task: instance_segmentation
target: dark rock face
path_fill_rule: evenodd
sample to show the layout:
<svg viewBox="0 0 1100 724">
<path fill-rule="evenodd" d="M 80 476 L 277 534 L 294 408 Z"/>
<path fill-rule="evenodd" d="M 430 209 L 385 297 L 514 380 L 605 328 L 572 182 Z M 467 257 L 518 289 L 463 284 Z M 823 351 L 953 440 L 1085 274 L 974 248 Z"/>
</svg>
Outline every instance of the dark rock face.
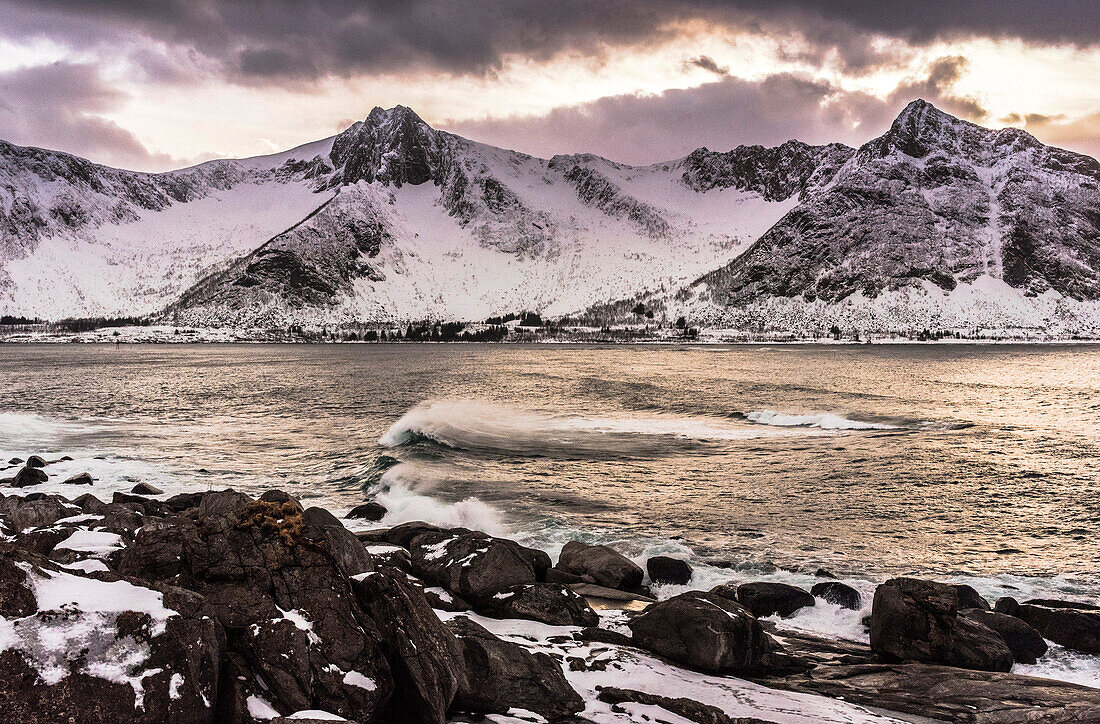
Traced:
<svg viewBox="0 0 1100 724">
<path fill-rule="evenodd" d="M 768 200 L 780 201 L 802 192 L 808 187 L 828 181 L 845 162 L 855 154 L 855 149 L 839 144 L 811 146 L 798 141 L 789 141 L 777 147 L 740 146 L 726 153 L 712 152 L 705 148 L 698 149 L 683 160 L 683 183 L 698 191 L 731 187 L 759 193 Z"/>
<path fill-rule="evenodd" d="M 83 485 L 91 485 L 95 482 L 89 473 L 85 472 L 70 477 L 63 481 L 64 484 Z"/>
<path fill-rule="evenodd" d="M 960 615 L 976 621 L 997 633 L 1005 642 L 1012 652 L 1015 663 L 1033 664 L 1048 651 L 1048 647 L 1043 637 L 1038 631 L 1021 619 L 1007 614 L 978 608 L 963 609 Z"/>
<path fill-rule="evenodd" d="M 1100 713 L 1100 690 L 1053 680 L 1028 677 L 1012 674 L 965 670 L 951 667 L 917 663 L 886 665 L 878 663 L 819 667 L 808 674 L 784 679 L 775 684 L 784 688 L 833 697 L 843 697 L 846 701 L 920 716 L 939 721 L 1004 723 L 1017 722 L 1046 722 L 1064 724 L 1096 721 Z"/>
<path fill-rule="evenodd" d="M 973 608 L 987 610 L 991 610 L 991 605 L 971 586 L 964 584 L 955 584 L 959 599 L 959 609 L 971 609 Z"/>
<path fill-rule="evenodd" d="M 369 501 L 353 508 L 346 514 L 345 518 L 350 519 L 362 519 L 370 521 L 376 521 L 380 520 L 386 515 L 387 511 L 385 507 L 378 503 L 373 501 Z"/>
<path fill-rule="evenodd" d="M 0 512 L 6 519 L 8 527 L 15 533 L 31 528 L 48 526 L 61 519 L 75 514 L 79 511 L 75 506 L 65 503 L 63 499 L 56 496 L 48 496 L 37 499 L 30 499 L 17 496 L 13 496 L 0 499 Z"/>
<path fill-rule="evenodd" d="M 447 590 L 467 600 L 477 600 L 515 585 L 535 583 L 543 580 L 550 561 L 544 552 L 523 547 L 512 541 L 493 537 L 479 532 L 457 532 L 428 530 L 410 539 L 409 546 L 414 573 L 424 580 Z"/>
<path fill-rule="evenodd" d="M 862 604 L 861 596 L 857 590 L 838 581 L 828 581 L 815 584 L 811 589 L 810 593 L 814 596 L 848 609 L 859 610 Z"/>
<path fill-rule="evenodd" d="M 877 587 L 874 597 L 871 622 L 871 648 L 878 654 L 890 660 L 926 662 L 987 671 L 1009 671 L 1013 662 L 1012 652 L 1000 636 L 982 623 L 970 618 L 959 616 L 959 593 L 954 586 L 916 579 L 896 578 Z"/>
<path fill-rule="evenodd" d="M 449 162 L 447 136 L 431 128 L 411 110 L 401 105 L 389 110 L 375 107 L 363 122 L 356 123 L 339 135 L 334 141 L 330 157 L 342 183 L 352 184 L 360 180 L 371 182 L 377 180 L 385 184 L 399 186 L 406 183 L 416 185 L 432 181 L 440 182 L 445 174 L 444 166 Z"/>
<path fill-rule="evenodd" d="M 447 711 L 466 678 L 462 648 L 455 636 L 440 621 L 420 593 L 405 580 L 405 575 L 397 569 L 385 568 L 363 576 L 354 584 L 355 595 L 380 634 L 395 684 L 395 695 L 391 698 L 384 715 L 394 722 L 405 721 L 429 724 L 445 724 Z"/>
<path fill-rule="evenodd" d="M 730 600 L 710 593 L 688 592 L 652 605 L 629 622 L 635 644 L 675 662 L 707 672 L 749 673 L 759 668 L 766 649 L 766 638 L 761 626 L 747 610 Z"/>
<path fill-rule="evenodd" d="M 517 618 L 537 621 L 551 625 L 572 626 L 596 626 L 599 622 L 599 617 L 582 596 L 561 584 L 547 583 L 533 583 L 513 586 L 475 601 L 474 608 L 483 615 L 502 619 Z"/>
<path fill-rule="evenodd" d="M 577 541 L 569 541 L 563 548 L 556 567 L 563 572 L 578 576 L 586 581 L 611 588 L 628 591 L 636 591 L 640 586 L 644 576 L 643 570 L 632 561 L 610 547 L 603 545 L 590 546 Z"/>
<path fill-rule="evenodd" d="M 389 664 L 379 644 L 383 637 L 359 603 L 349 577 L 372 571 L 373 565 L 359 541 L 327 512 L 313 507 L 304 511 L 294 502 L 253 501 L 238 492 L 206 493 L 189 515 L 147 521 L 131 546 L 122 551 L 119 573 L 153 581 L 169 581 L 204 595 L 208 614 L 226 629 L 228 649 L 236 654 L 246 680 L 264 690 L 263 697 L 277 710 L 286 713 L 316 707 L 348 717 L 369 719 L 383 712 L 395 688 Z M 297 656 L 282 656 L 289 651 L 302 652 Z"/>
<path fill-rule="evenodd" d="M 1046 639 L 1076 651 L 1091 654 L 1100 654 L 1100 611 L 1093 609 L 1069 608 L 1066 602 L 1056 602 L 1062 604 L 1058 607 L 1028 604 L 1020 604 L 1011 598 L 1002 598 L 997 601 L 996 611 L 1017 617 L 1035 629 Z"/>
<path fill-rule="evenodd" d="M 665 556 L 655 556 L 647 560 L 646 567 L 651 581 L 656 584 L 686 585 L 690 580 L 693 572 L 691 566 L 685 561 Z"/>
<path fill-rule="evenodd" d="M 450 621 L 449 627 L 458 637 L 462 647 L 467 680 L 455 698 L 455 709 L 473 712 L 504 714 L 511 708 L 527 709 L 552 721 L 564 719 L 584 710 L 584 701 L 567 682 L 557 662 L 546 654 L 529 652 L 515 644 L 502 641 L 480 626 L 463 616 Z"/>
<path fill-rule="evenodd" d="M 815 605 L 814 596 L 802 589 L 787 584 L 768 582 L 753 582 L 739 585 L 736 590 L 736 600 L 756 617 L 763 617 L 778 614 L 786 619 L 801 608 Z"/>
<path fill-rule="evenodd" d="M 579 199 L 587 205 L 593 206 L 608 216 L 629 219 L 643 233 L 653 238 L 661 238 L 670 236 L 670 225 L 656 209 L 626 193 L 618 186 L 598 172 L 581 164 L 572 164 L 565 170 L 564 176 L 575 188 Z M 551 161 L 550 168 L 561 165 L 557 157 Z"/>
</svg>

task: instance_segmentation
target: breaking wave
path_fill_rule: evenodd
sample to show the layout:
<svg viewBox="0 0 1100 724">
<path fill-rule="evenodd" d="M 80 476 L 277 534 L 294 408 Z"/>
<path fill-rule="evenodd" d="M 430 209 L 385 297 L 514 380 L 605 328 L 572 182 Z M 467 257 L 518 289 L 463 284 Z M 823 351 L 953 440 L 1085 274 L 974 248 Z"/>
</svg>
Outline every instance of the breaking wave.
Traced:
<svg viewBox="0 0 1100 724">
<path fill-rule="evenodd" d="M 902 429 L 897 425 L 847 419 L 838 415 L 825 413 L 815 414 L 787 414 L 769 410 L 763 410 L 746 413 L 745 418 L 755 423 L 772 426 L 789 427 L 811 427 L 826 430 L 891 430 Z"/>
</svg>

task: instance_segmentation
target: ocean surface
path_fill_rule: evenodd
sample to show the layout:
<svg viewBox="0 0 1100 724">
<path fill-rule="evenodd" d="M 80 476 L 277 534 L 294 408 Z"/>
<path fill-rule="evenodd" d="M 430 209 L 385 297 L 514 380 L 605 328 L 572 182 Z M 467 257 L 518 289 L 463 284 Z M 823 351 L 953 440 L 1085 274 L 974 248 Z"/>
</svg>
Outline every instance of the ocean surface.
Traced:
<svg viewBox="0 0 1100 724">
<path fill-rule="evenodd" d="M 554 553 L 569 538 L 612 543 L 639 560 L 659 552 L 688 556 L 699 569 L 693 587 L 708 587 L 722 580 L 771 579 L 811 585 L 815 569 L 825 566 L 869 595 L 877 581 L 904 574 L 970 582 L 988 597 L 1068 597 L 1100 603 L 1100 347 L 1087 345 L 629 346 L 394 345 L 0 346 L 0 459 L 36 453 L 75 458 L 51 467 L 51 489 L 80 494 L 55 483 L 66 473 L 92 471 L 98 491 L 127 490 L 140 479 L 170 491 L 232 487 L 250 492 L 276 487 L 339 512 L 373 496 L 392 511 L 383 524 L 419 519 L 506 534 Z M 860 638 L 859 616 L 820 606 L 787 624 Z M 1090 658 L 1056 651 L 1052 660 L 1035 671 L 1100 686 L 1100 667 Z"/>
</svg>

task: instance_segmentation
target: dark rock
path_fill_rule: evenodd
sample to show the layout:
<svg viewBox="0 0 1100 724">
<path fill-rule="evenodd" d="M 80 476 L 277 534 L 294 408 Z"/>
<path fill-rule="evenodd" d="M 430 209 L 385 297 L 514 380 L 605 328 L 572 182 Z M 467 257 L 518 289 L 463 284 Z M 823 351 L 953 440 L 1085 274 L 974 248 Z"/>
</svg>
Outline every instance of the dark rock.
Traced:
<svg viewBox="0 0 1100 724">
<path fill-rule="evenodd" d="M 23 458 L 14 457 L 8 460 L 8 464 L 12 466 L 18 465 L 24 462 Z"/>
<path fill-rule="evenodd" d="M 563 571 L 555 567 L 551 567 L 546 574 L 546 581 L 550 583 L 570 584 L 585 583 L 589 582 L 584 577 Z"/>
<path fill-rule="evenodd" d="M 633 646 L 634 643 L 631 637 L 621 633 L 602 628 L 594 627 L 585 627 L 573 635 L 576 640 L 589 642 L 609 644 L 620 646 Z"/>
<path fill-rule="evenodd" d="M 365 549 L 379 564 L 383 564 L 395 567 L 407 573 L 411 572 L 411 555 L 408 550 L 400 547 L 387 544 L 375 544 L 366 546 Z"/>
<path fill-rule="evenodd" d="M 479 614 L 502 619 L 527 619 L 558 626 L 596 626 L 599 622 L 599 617 L 582 596 L 560 584 L 546 583 L 518 584 L 474 601 L 474 608 Z"/>
<path fill-rule="evenodd" d="M 788 617 L 801 608 L 815 605 L 814 596 L 802 589 L 788 584 L 769 582 L 750 582 L 738 586 L 736 590 L 736 600 L 756 617 L 763 617 L 778 614 L 784 618 Z"/>
<path fill-rule="evenodd" d="M 568 683 L 556 661 L 546 654 L 529 652 L 518 645 L 500 640 L 488 631 L 465 617 L 459 617 L 449 622 L 449 627 L 458 637 L 462 647 L 466 673 L 466 681 L 455 698 L 454 708 L 462 711 L 503 714 L 512 708 L 526 709 L 553 721 L 564 719 L 584 710 L 584 701 Z"/>
<path fill-rule="evenodd" d="M 657 600 L 653 597 L 639 593 L 629 592 L 588 583 L 577 583 L 575 584 L 566 584 L 572 590 L 587 599 L 613 604 L 652 603 Z M 623 607 L 610 605 L 604 607 Z"/>
<path fill-rule="evenodd" d="M 605 545 L 592 546 L 576 541 L 569 541 L 563 548 L 556 567 L 561 571 L 578 576 L 598 585 L 629 591 L 637 590 L 641 585 L 644 575 L 641 568 L 620 553 Z"/>
<path fill-rule="evenodd" d="M 838 578 L 831 571 L 825 568 L 818 568 L 814 573 L 814 577 L 833 579 Z"/>
<path fill-rule="evenodd" d="M 449 592 L 445 589 L 441 587 L 424 587 L 423 594 L 426 600 L 433 609 L 451 612 L 463 612 L 472 610 L 473 606 L 460 597 Z"/>
<path fill-rule="evenodd" d="M 368 501 L 368 502 L 358 505 L 351 509 L 345 516 L 346 519 L 362 519 L 370 521 L 378 521 L 382 519 L 388 511 L 384 506 L 374 501 Z"/>
<path fill-rule="evenodd" d="M 955 586 L 912 578 L 895 578 L 877 587 L 873 602 L 870 638 L 872 650 L 889 660 L 946 664 L 952 666 L 989 671 L 1009 671 L 1013 662 L 1011 650 L 999 635 L 983 624 L 969 618 L 959 616 L 959 592 Z"/>
<path fill-rule="evenodd" d="M 11 530 L 15 533 L 31 528 L 50 526 L 58 520 L 74 515 L 79 510 L 74 506 L 65 502 L 58 496 L 46 495 L 34 499 L 11 496 L 0 501 L 0 514 L 4 515 Z"/>
<path fill-rule="evenodd" d="M 28 584 L 26 571 L 18 565 L 16 561 L 21 561 L 26 557 L 7 552 L 0 552 L 0 616 L 7 619 L 27 617 L 37 611 L 37 602 Z"/>
<path fill-rule="evenodd" d="M 21 488 L 47 482 L 48 476 L 42 469 L 34 467 L 26 466 L 19 470 L 15 477 L 11 480 L 10 487 Z"/>
<path fill-rule="evenodd" d="M 847 609 L 859 610 L 862 604 L 862 600 L 858 591 L 852 587 L 838 581 L 828 581 L 815 584 L 811 589 L 810 593 L 814 596 Z"/>
<path fill-rule="evenodd" d="M 518 584 L 538 582 L 549 565 L 549 559 L 545 553 L 521 546 L 513 541 L 497 538 L 478 532 L 455 533 L 446 531 L 426 531 L 415 537 L 409 543 L 413 572 L 425 581 L 440 586 L 461 597 L 472 601 Z"/>
<path fill-rule="evenodd" d="M 444 724 L 449 707 L 466 678 L 463 648 L 452 632 L 442 624 L 420 592 L 408 583 L 404 572 L 391 568 L 384 568 L 360 577 L 354 584 L 355 596 L 381 635 L 383 649 L 389 662 L 394 682 L 394 692 L 383 716 L 392 722 L 420 722 L 426 724 Z"/>
<path fill-rule="evenodd" d="M 26 467 L 33 468 L 44 468 L 47 464 L 45 460 L 41 457 L 37 455 L 30 455 L 26 462 Z"/>
<path fill-rule="evenodd" d="M 1054 680 L 1028 677 L 1009 673 L 976 671 L 923 663 L 893 664 L 869 664 L 819 667 L 807 674 L 768 683 L 787 689 L 837 698 L 853 703 L 918 716 L 937 721 L 974 722 L 1005 724 L 1020 722 L 1038 722 L 1064 724 L 1100 721 L 1100 690 Z"/>
<path fill-rule="evenodd" d="M 408 549 L 413 539 L 427 532 L 446 532 L 437 526 L 421 521 L 412 521 L 384 530 L 367 531 L 356 534 L 361 541 L 368 542 L 386 543 L 403 547 Z M 456 534 L 470 531 L 463 529 L 456 529 L 451 532 Z"/>
<path fill-rule="evenodd" d="M 87 471 L 70 477 L 63 481 L 64 484 L 83 485 L 92 485 L 94 481 L 91 475 Z"/>
<path fill-rule="evenodd" d="M 130 492 L 133 494 L 142 496 L 157 495 L 161 495 L 164 491 L 161 489 L 148 483 L 142 482 L 135 485 Z"/>
<path fill-rule="evenodd" d="M 614 687 L 601 687 L 596 699 L 612 705 L 612 711 L 624 711 L 616 705 L 624 703 L 638 703 L 649 706 L 655 706 L 697 724 L 771 724 L 765 720 L 749 717 L 732 718 L 716 707 L 683 697 L 675 698 L 657 695 L 634 690 L 622 689 Z"/>
<path fill-rule="evenodd" d="M 745 608 L 730 600 L 713 594 L 692 591 L 652 605 L 630 621 L 634 644 L 678 663 L 707 672 L 748 673 L 759 668 L 765 649 L 765 635 L 759 623 Z"/>
<path fill-rule="evenodd" d="M 955 584 L 958 593 L 959 609 L 970 609 L 974 608 L 986 610 L 991 610 L 991 605 L 972 587 L 966 584 Z"/>
<path fill-rule="evenodd" d="M 646 567 L 651 581 L 655 584 L 662 584 L 685 585 L 690 581 L 693 572 L 691 566 L 685 561 L 665 556 L 657 556 L 647 559 Z"/>
<path fill-rule="evenodd" d="M 1063 608 L 1085 610 L 1100 610 L 1100 606 L 1082 602 L 1068 601 L 1057 599 L 1031 599 L 1024 602 L 1027 605 L 1031 605 L 1044 606 L 1050 608 Z"/>
<path fill-rule="evenodd" d="M 1093 609 L 1070 608 L 1060 601 L 1058 607 L 1028 604 L 1020 604 L 1013 599 L 1008 597 L 997 600 L 996 611 L 1017 617 L 1035 629 L 1046 639 L 1070 649 L 1090 654 L 1100 654 L 1100 611 Z"/>
<path fill-rule="evenodd" d="M 998 634 L 1012 651 L 1014 663 L 1033 664 L 1048 651 L 1048 647 L 1042 636 L 1038 631 L 1021 619 L 1011 615 L 983 609 L 974 608 L 963 610 L 960 614 L 984 625 Z"/>
<path fill-rule="evenodd" d="M 163 502 L 163 506 L 165 510 L 171 513 L 180 513 L 198 507 L 203 497 L 204 493 L 183 493 L 172 496 Z"/>
<path fill-rule="evenodd" d="M 100 514 L 107 504 L 103 502 L 90 493 L 86 493 L 79 496 L 73 500 L 73 504 L 79 507 L 83 513 L 90 514 Z"/>
</svg>

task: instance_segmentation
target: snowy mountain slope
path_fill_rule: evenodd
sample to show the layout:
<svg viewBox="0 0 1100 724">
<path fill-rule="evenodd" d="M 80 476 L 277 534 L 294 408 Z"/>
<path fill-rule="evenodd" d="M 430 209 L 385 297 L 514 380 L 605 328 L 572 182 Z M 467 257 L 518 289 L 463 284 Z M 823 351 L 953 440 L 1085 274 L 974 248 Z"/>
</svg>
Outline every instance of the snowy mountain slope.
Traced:
<svg viewBox="0 0 1100 724">
<path fill-rule="evenodd" d="M 1093 158 L 1046 146 L 1018 129 L 989 130 L 953 117 L 920 100 L 909 104 L 884 135 L 865 144 L 840 166 L 833 177 L 807 186 L 800 203 L 733 262 L 703 276 L 675 294 L 649 298 L 649 304 L 667 309 L 667 314 L 689 314 L 701 323 L 750 329 L 781 323 L 791 329 L 827 329 L 833 324 L 875 329 L 905 329 L 933 325 L 959 327 L 999 325 L 1021 327 L 1086 326 L 1100 322 L 1095 301 L 1100 299 L 1100 164 Z"/>
<path fill-rule="evenodd" d="M 0 143 L 0 313 L 50 318 L 147 314 L 159 310 L 208 271 L 249 250 L 298 221 L 326 199 L 316 193 L 316 163 L 329 152 L 330 139 L 272 156 L 230 161 L 215 161 L 164 174 L 147 174 L 107 168 L 69 155 Z"/>
<path fill-rule="evenodd" d="M 277 326 L 287 324 L 362 320 L 393 321 L 432 318 L 476 320 L 522 308 L 560 315 L 639 291 L 674 288 L 728 261 L 780 218 L 796 202 L 791 198 L 769 200 L 749 185 L 698 191 L 685 183 L 682 162 L 632 168 L 589 155 L 561 156 L 546 160 L 473 142 L 431 128 L 406 107 L 389 110 L 377 109 L 335 139 L 331 156 L 333 171 L 322 184 L 340 195 L 300 229 L 294 229 L 219 274 L 206 278 L 168 311 L 171 319 L 190 325 Z M 355 214 L 377 230 L 368 248 L 347 241 Z M 277 258 L 279 264 L 266 266 L 263 284 L 247 269 L 261 260 Z"/>
</svg>

